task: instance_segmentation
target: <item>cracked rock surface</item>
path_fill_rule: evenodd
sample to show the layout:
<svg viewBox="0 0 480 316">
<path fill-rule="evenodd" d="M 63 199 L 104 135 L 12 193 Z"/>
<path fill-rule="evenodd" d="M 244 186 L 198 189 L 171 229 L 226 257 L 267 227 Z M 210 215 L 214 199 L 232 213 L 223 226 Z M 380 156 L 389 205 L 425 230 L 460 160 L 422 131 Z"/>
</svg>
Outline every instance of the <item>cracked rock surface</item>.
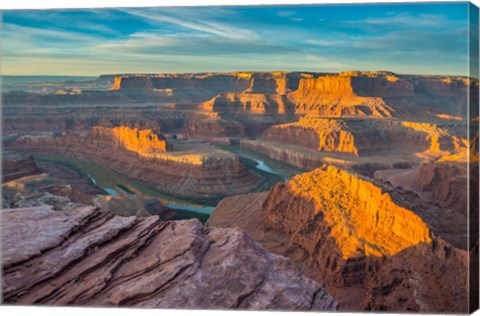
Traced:
<svg viewBox="0 0 480 316">
<path fill-rule="evenodd" d="M 121 217 L 102 212 L 92 207 L 83 207 L 64 212 L 57 212 L 48 207 L 1 210 L 2 230 L 3 304 L 23 304 L 110 306 L 124 306 L 170 308 L 223 308 L 299 310 L 336 310 L 337 302 L 314 281 L 306 277 L 293 267 L 288 259 L 267 252 L 256 242 L 238 229 L 206 228 L 196 219 L 190 220 L 161 222 L 157 216 L 141 217 Z"/>
</svg>

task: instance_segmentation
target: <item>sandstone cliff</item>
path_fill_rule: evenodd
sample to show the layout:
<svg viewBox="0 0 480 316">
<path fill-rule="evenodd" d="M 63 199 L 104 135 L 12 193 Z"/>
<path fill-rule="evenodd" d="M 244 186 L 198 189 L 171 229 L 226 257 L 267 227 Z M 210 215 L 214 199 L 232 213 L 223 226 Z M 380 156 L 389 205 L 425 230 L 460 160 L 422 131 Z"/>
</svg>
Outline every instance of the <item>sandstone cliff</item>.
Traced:
<svg viewBox="0 0 480 316">
<path fill-rule="evenodd" d="M 270 193 L 263 206 L 266 212 L 265 223 L 267 227 L 295 236 L 294 242 L 300 245 L 307 245 L 313 236 L 306 234 L 295 234 L 300 231 L 311 232 L 315 235 L 332 240 L 335 244 L 341 258 L 345 260 L 365 256 L 381 256 L 394 255 L 406 248 L 422 243 L 429 243 L 431 239 L 429 230 L 422 219 L 409 210 L 398 206 L 392 200 L 390 196 L 370 182 L 361 179 L 342 170 L 330 166 L 317 169 L 311 172 L 294 177 L 287 184 L 276 186 Z M 288 212 L 284 212 L 292 198 L 303 201 L 303 205 L 313 207 L 310 220 L 304 217 L 307 214 L 302 214 L 302 207 L 297 206 Z M 315 221 L 315 216 L 321 216 L 322 221 Z M 314 253 L 316 249 L 312 248 L 309 252 Z M 316 250 L 322 252 L 322 248 Z"/>
<path fill-rule="evenodd" d="M 466 272 L 467 252 L 454 247 L 433 234 L 430 227 L 413 211 L 397 203 L 402 199 L 385 192 L 375 184 L 352 174 L 329 166 L 296 176 L 287 183 L 277 185 L 268 192 L 255 195 L 243 195 L 225 199 L 217 206 L 208 222 L 210 227 L 240 227 L 272 252 L 288 256 L 308 275 L 321 283 L 339 301 L 341 309 L 352 310 L 439 311 L 467 311 Z"/>
<path fill-rule="evenodd" d="M 353 72 L 333 74 L 309 73 L 252 73 L 249 78 L 250 82 L 249 88 L 241 92 L 231 93 L 221 93 L 210 100 L 200 104 L 200 108 L 221 113 L 228 112 L 250 111 L 254 114 L 305 114 L 332 117 L 376 117 L 380 118 L 393 117 L 453 118 L 457 120 L 466 116 L 466 101 L 465 96 L 471 83 L 460 77 L 438 77 L 400 76 L 387 72 Z"/>
<path fill-rule="evenodd" d="M 2 210 L 2 232 L 3 302 L 9 304 L 100 306 L 123 306 L 157 308 L 193 308 L 216 309 L 220 308 L 302 310 L 335 310 L 338 304 L 317 283 L 306 277 L 293 267 L 287 259 L 267 252 L 257 243 L 238 229 L 206 229 L 196 220 L 161 222 L 157 216 L 143 217 L 120 217 L 101 212 L 91 207 L 84 207 L 65 212 L 55 212 L 48 208 L 38 208 Z"/>
<path fill-rule="evenodd" d="M 274 125 L 266 130 L 258 140 L 242 140 L 241 145 L 261 152 L 276 160 L 280 160 L 301 169 L 308 170 L 318 167 L 325 162 L 345 167 L 376 165 L 380 168 L 389 168 L 393 165 L 406 165 L 417 164 L 422 161 L 457 162 L 467 162 L 468 156 L 467 125 L 462 123 L 445 123 L 441 124 L 401 121 L 393 119 L 369 119 L 321 118 L 308 116 L 300 118 L 297 122 L 284 124 Z M 354 156 L 366 159 L 353 159 Z"/>
<path fill-rule="evenodd" d="M 320 119 L 306 117 L 300 118 L 298 122 L 278 125 L 274 126 L 263 132 L 262 139 L 270 141 L 295 145 L 299 145 L 319 151 L 340 152 L 349 153 L 354 155 L 358 155 L 358 149 L 355 144 L 355 139 L 352 133 L 346 130 L 344 122 L 336 120 Z"/>
<path fill-rule="evenodd" d="M 300 114 L 310 114 L 322 116 L 329 116 L 338 117 L 342 116 L 353 117 L 389 117 L 393 116 L 395 111 L 379 97 L 364 97 L 357 94 L 354 87 L 355 77 L 339 74 L 341 75 L 334 75 L 320 76 L 316 78 L 301 79 L 297 90 L 288 96 L 295 106 L 295 113 Z"/>
<path fill-rule="evenodd" d="M 149 131 L 128 133 L 129 137 L 118 136 L 114 131 L 122 131 L 130 129 L 111 129 L 97 128 L 84 136 L 75 134 L 71 132 L 56 136 L 25 136 L 13 141 L 6 143 L 7 147 L 26 152 L 33 152 L 51 154 L 53 153 L 92 161 L 112 169 L 131 178 L 155 185 L 160 190 L 175 195 L 181 195 L 197 197 L 214 197 L 238 194 L 253 191 L 262 180 L 254 175 L 243 165 L 238 157 L 223 151 L 210 149 L 207 145 L 193 145 L 167 152 L 162 152 L 157 149 L 164 149 L 164 141 L 155 139 Z M 133 136 L 133 144 L 124 145 Z"/>
<path fill-rule="evenodd" d="M 357 72 L 353 71 L 340 73 L 268 72 L 200 73 L 196 74 L 124 74 L 105 76 L 97 81 L 103 86 L 105 80 L 113 81 L 111 91 L 83 91 L 79 94 L 45 95 L 12 91 L 4 94 L 4 103 L 8 106 L 14 105 L 91 104 L 105 104 L 114 100 L 119 104 L 146 103 L 187 105 L 192 110 L 196 110 L 198 105 L 204 110 L 213 109 L 217 113 L 246 111 L 254 114 L 271 115 L 309 114 L 333 117 L 367 117 L 440 118 L 460 120 L 466 117 L 468 100 L 466 96 L 470 87 L 478 87 L 478 81 L 461 77 L 421 76 L 399 75 L 388 72 Z"/>
<path fill-rule="evenodd" d="M 89 137 L 93 139 L 105 139 L 110 141 L 115 145 L 126 149 L 127 150 L 141 154 L 142 153 L 159 153 L 167 151 L 167 143 L 165 137 L 161 134 L 159 135 L 148 129 L 143 130 L 121 126 L 122 127 L 107 128 L 98 126 L 94 126 L 91 131 Z"/>
<path fill-rule="evenodd" d="M 458 136 L 445 129 L 434 124 L 410 122 L 402 122 L 403 125 L 420 133 L 420 135 L 424 135 L 424 141 L 428 147 L 426 150 L 419 154 L 420 157 L 424 157 L 436 159 L 440 161 L 450 161 L 465 162 L 469 159 L 467 155 L 468 149 L 468 142 L 466 135 Z M 463 134 L 466 134 L 466 127 L 464 124 L 460 129 L 464 128 Z"/>
</svg>

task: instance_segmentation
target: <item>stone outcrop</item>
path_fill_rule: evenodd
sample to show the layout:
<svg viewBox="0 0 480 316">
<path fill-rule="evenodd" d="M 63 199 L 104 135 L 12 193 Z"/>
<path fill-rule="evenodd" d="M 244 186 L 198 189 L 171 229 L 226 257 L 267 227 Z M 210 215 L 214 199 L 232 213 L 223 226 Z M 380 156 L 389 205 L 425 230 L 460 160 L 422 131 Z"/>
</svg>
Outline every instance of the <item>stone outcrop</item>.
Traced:
<svg viewBox="0 0 480 316">
<path fill-rule="evenodd" d="M 242 140 L 241 145 L 261 152 L 276 160 L 280 160 L 301 169 L 310 170 L 317 167 L 326 162 L 344 167 L 374 165 L 383 166 L 387 169 L 389 165 L 410 164 L 416 164 L 420 162 L 433 160 L 441 162 L 466 162 L 468 158 L 468 143 L 466 133 L 467 128 L 465 124 L 455 123 L 451 124 L 447 123 L 439 124 L 401 121 L 388 119 L 347 119 L 341 118 L 335 119 L 311 117 L 301 117 L 297 122 L 284 124 L 274 125 L 266 130 L 258 140 Z M 366 159 L 352 159 L 358 157 Z"/>
<path fill-rule="evenodd" d="M 209 227 L 241 227 L 269 251 L 290 257 L 307 275 L 318 281 L 339 301 L 341 309 L 348 310 L 443 311 L 465 312 L 467 308 L 466 279 L 467 252 L 451 245 L 433 234 L 423 219 L 410 209 L 399 204 L 400 199 L 384 191 L 373 183 L 347 172 L 329 166 L 296 176 L 286 183 L 278 184 L 267 193 L 244 195 L 224 199 L 214 211 L 208 222 Z"/>
<path fill-rule="evenodd" d="M 386 72 L 357 72 L 353 71 L 334 74 L 310 73 L 284 73 L 280 72 L 264 73 L 252 73 L 249 78 L 250 84 L 249 88 L 241 92 L 223 92 L 208 101 L 199 104 L 201 109 L 224 113 L 240 113 L 248 111 L 253 114 L 270 115 L 294 114 L 301 115 L 315 115 L 331 117 L 371 117 L 381 118 L 396 117 L 451 118 L 460 119 L 466 115 L 466 101 L 465 96 L 469 85 L 476 84 L 459 77 L 437 77 L 401 76 Z"/>
<path fill-rule="evenodd" d="M 421 167 L 414 180 L 423 192 L 430 192 L 432 201 L 439 202 L 443 204 L 446 207 L 467 216 L 467 214 L 469 200 L 467 164 L 449 163 L 442 163 L 426 162 L 421 164 Z M 471 192 L 472 195 L 476 193 Z"/>
<path fill-rule="evenodd" d="M 187 148 L 164 152 L 150 150 L 164 149 L 164 141 L 155 139 L 150 131 L 127 133 L 127 137 L 117 135 L 114 131 L 133 131 L 129 129 L 113 129 L 97 128 L 84 136 L 69 132 L 56 136 L 25 136 L 7 143 L 6 146 L 20 151 L 50 154 L 54 153 L 66 156 L 92 161 L 112 169 L 131 178 L 154 185 L 160 190 L 174 195 L 198 197 L 210 197 L 214 198 L 248 192 L 255 189 L 262 180 L 250 172 L 237 156 L 220 150 L 214 151 L 210 148 L 193 145 Z M 124 144 L 129 141 L 129 137 L 133 137 L 133 143 Z"/>
<path fill-rule="evenodd" d="M 3 302 L 9 304 L 34 305 L 120 306 L 159 308 L 247 309 L 312 310 L 335 310 L 338 303 L 315 282 L 301 274 L 287 259 L 267 252 L 256 242 L 238 229 L 204 228 L 198 220 L 162 222 L 157 216 L 143 217 L 121 217 L 101 212 L 91 207 L 84 207 L 65 212 L 55 212 L 48 208 L 2 210 L 2 230 Z"/>
<path fill-rule="evenodd" d="M 115 76 L 113 86 L 109 89 L 113 91 L 116 90 L 120 90 L 129 93 L 133 92 L 134 93 L 138 93 L 153 92 L 153 86 L 151 78 L 143 76 L 123 76 L 121 77 L 116 77 Z"/>
<path fill-rule="evenodd" d="M 301 146 L 319 151 L 340 152 L 358 155 L 358 149 L 355 144 L 355 140 L 354 135 L 345 128 L 345 122 L 336 120 L 320 119 L 306 117 L 300 118 L 298 122 L 278 125 L 273 126 L 264 132 L 262 136 L 264 140 Z"/>
<path fill-rule="evenodd" d="M 463 138 L 456 135 L 444 128 L 440 127 L 435 124 L 410 122 L 402 122 L 402 125 L 413 130 L 424 136 L 423 142 L 429 147 L 424 152 L 420 153 L 421 157 L 426 157 L 435 159 L 439 159 L 439 161 L 449 161 L 466 162 L 468 159 L 467 155 L 468 149 L 468 141 L 465 134 Z M 466 135 L 466 126 L 461 126 L 464 128 L 464 132 Z M 398 139 L 400 135 L 397 134 Z"/>
<path fill-rule="evenodd" d="M 356 91 L 355 83 L 359 78 L 344 74 L 334 75 L 321 76 L 314 78 L 306 78 L 300 80 L 298 89 L 289 96 L 289 98 L 295 106 L 295 113 L 300 114 L 310 114 L 322 116 L 345 117 L 392 117 L 396 111 L 381 98 L 376 96 L 368 97 L 360 96 Z"/>
<path fill-rule="evenodd" d="M 219 113 L 224 116 L 232 113 L 235 114 L 278 115 L 287 114 L 291 114 L 290 107 L 282 95 L 272 95 L 257 93 L 249 93 L 243 92 L 241 93 L 226 93 L 220 94 L 210 100 L 204 102 L 199 105 L 199 109 L 206 111 L 211 111 Z"/>
<path fill-rule="evenodd" d="M 136 153 L 161 153 L 167 151 L 167 141 L 163 135 L 156 134 L 151 130 L 147 129 L 143 130 L 121 126 L 122 127 L 107 128 L 98 126 L 92 127 L 92 129 L 88 137 L 92 139 L 104 139 L 113 143 L 114 145 Z"/>
<path fill-rule="evenodd" d="M 190 120 L 186 121 L 182 131 L 181 136 L 182 137 L 190 139 L 196 139 L 217 142 L 221 139 L 226 138 L 238 138 L 245 137 L 245 129 L 241 123 L 234 121 L 229 121 L 221 119 L 205 119 L 203 120 Z"/>
<path fill-rule="evenodd" d="M 248 112 L 253 114 L 272 115 L 309 114 L 333 117 L 362 117 L 443 118 L 453 117 L 457 120 L 466 116 L 467 101 L 466 96 L 470 86 L 478 86 L 478 81 L 460 77 L 420 76 L 397 75 L 387 72 L 358 72 L 353 71 L 333 74 L 296 72 L 248 72 L 181 74 L 123 74 L 103 76 L 97 80 L 100 87 L 107 82 L 113 82 L 110 91 L 95 91 L 85 90 L 78 94 L 43 95 L 32 93 L 13 91 L 4 94 L 4 102 L 7 106 L 20 104 L 24 105 L 79 104 L 105 104 L 112 101 L 123 104 L 156 102 L 183 105 L 188 105 L 191 110 L 196 110 L 198 105 L 205 110 L 209 109 L 219 113 L 227 112 L 231 113 Z"/>
<path fill-rule="evenodd" d="M 346 260 L 366 256 L 389 256 L 394 255 L 407 248 L 422 243 L 429 243 L 431 239 L 429 230 L 421 218 L 412 212 L 395 204 L 390 196 L 370 182 L 361 179 L 342 170 L 330 166 L 317 169 L 311 172 L 294 177 L 286 184 L 276 186 L 270 193 L 263 206 L 268 215 L 264 218 L 266 226 L 293 236 L 300 230 L 332 240 L 336 246 L 341 259 Z M 304 234 L 295 236 L 301 239 L 292 241 L 304 246 L 312 242 L 312 236 Z M 303 202 L 304 207 L 297 205 L 292 209 L 285 212 L 293 198 Z M 312 208 L 311 220 L 305 219 L 304 208 Z M 330 242 L 324 241 L 326 248 L 331 248 Z M 308 252 L 313 253 L 316 249 L 312 248 Z M 320 214 L 321 220 L 314 220 Z M 318 242 L 313 240 L 312 247 Z M 318 247 L 316 251 L 323 252 Z"/>
<path fill-rule="evenodd" d="M 14 180 L 27 176 L 41 173 L 41 169 L 37 165 L 31 156 L 22 154 L 16 152 L 3 150 L 2 153 L 2 183 L 8 182 Z"/>
</svg>

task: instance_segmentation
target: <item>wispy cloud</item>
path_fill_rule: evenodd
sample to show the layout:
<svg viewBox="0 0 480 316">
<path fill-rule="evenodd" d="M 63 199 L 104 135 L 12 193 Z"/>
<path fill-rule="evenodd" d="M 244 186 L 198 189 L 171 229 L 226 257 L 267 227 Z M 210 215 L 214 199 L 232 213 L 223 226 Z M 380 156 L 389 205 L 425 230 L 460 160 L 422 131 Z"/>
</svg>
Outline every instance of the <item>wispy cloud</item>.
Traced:
<svg viewBox="0 0 480 316">
<path fill-rule="evenodd" d="M 298 16 L 297 12 L 290 10 L 286 11 L 280 11 L 276 13 L 276 15 L 283 18 L 287 18 L 288 20 L 296 22 L 300 22 L 306 20 L 302 17 Z"/>
<path fill-rule="evenodd" d="M 49 74 L 97 74 L 101 72 L 181 71 L 281 70 L 337 71 L 351 69 L 383 69 L 401 72 L 449 73 L 462 74 L 466 64 L 467 26 L 465 4 L 429 4 L 418 6 L 354 6 L 216 7 L 187 7 L 77 10 L 54 10 L 5 12 L 2 39 L 2 72 L 12 74 L 28 73 Z"/>
<path fill-rule="evenodd" d="M 215 57 L 221 55 L 251 55 L 278 54 L 298 52 L 299 48 L 294 47 L 280 43 L 271 42 L 264 40 L 251 39 L 239 41 L 231 38 L 221 38 L 207 34 L 199 34 L 179 33 L 167 35 L 161 35 L 151 32 L 146 33 L 134 33 L 124 39 L 103 42 L 90 49 L 99 53 L 111 51 L 119 52 L 123 54 L 153 54 L 190 56 L 197 55 L 203 55 Z"/>
<path fill-rule="evenodd" d="M 164 10 L 160 11 L 161 10 L 153 11 L 152 9 L 148 10 L 132 9 L 125 9 L 120 11 L 122 11 L 134 16 L 136 16 L 148 20 L 154 24 L 163 23 L 169 23 L 183 28 L 219 36 L 225 38 L 240 40 L 246 40 L 258 37 L 251 30 L 233 27 L 227 24 L 215 22 L 197 17 L 196 21 L 188 18 L 189 17 L 179 17 L 167 14 Z"/>
</svg>

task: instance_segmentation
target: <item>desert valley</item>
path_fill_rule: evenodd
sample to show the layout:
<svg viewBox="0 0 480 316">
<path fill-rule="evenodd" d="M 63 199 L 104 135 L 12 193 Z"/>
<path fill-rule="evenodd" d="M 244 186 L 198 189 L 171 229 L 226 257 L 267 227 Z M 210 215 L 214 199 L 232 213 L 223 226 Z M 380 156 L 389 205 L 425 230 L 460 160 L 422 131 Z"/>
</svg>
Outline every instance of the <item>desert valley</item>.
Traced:
<svg viewBox="0 0 480 316">
<path fill-rule="evenodd" d="M 478 106 L 478 80 L 465 77 L 351 71 L 336 73 L 302 72 L 263 72 L 108 74 L 92 78 L 3 78 L 2 223 L 3 302 L 7 304 L 21 304 L 305 310 L 369 310 L 467 313 L 470 298 L 479 295 L 469 283 L 468 266 L 478 264 L 478 216 L 469 219 L 468 209 L 478 210 L 478 196 L 467 188 L 478 188 Z"/>
</svg>

